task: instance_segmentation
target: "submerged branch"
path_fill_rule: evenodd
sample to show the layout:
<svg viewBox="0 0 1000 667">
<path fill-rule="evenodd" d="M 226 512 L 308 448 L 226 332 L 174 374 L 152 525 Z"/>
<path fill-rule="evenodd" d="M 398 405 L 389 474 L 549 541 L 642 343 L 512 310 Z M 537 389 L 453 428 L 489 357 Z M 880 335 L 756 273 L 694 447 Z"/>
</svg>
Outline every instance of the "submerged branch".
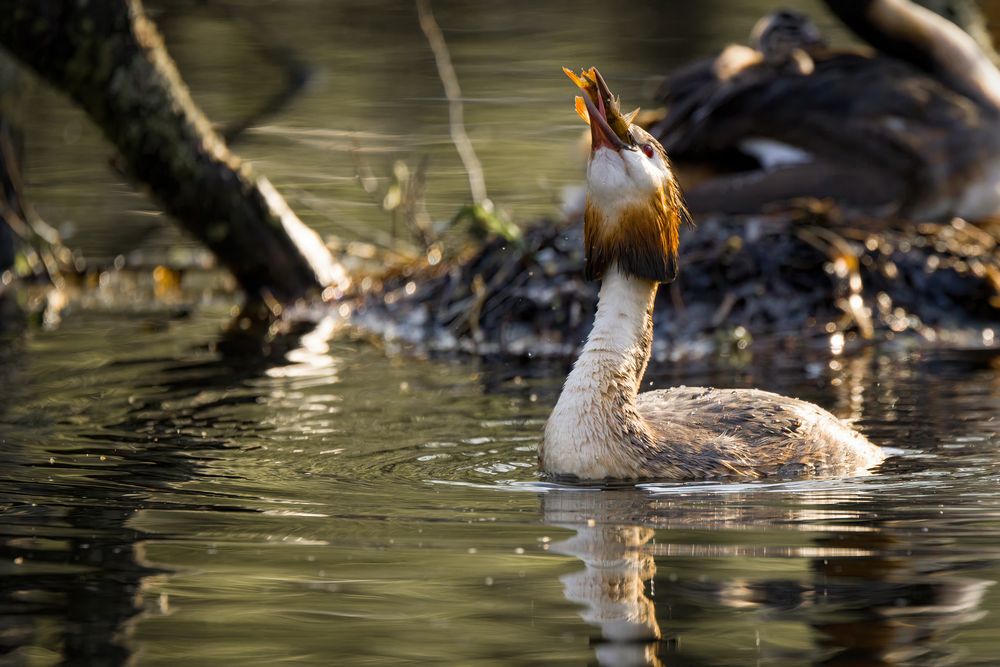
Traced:
<svg viewBox="0 0 1000 667">
<path fill-rule="evenodd" d="M 224 140 L 231 145 L 241 138 L 246 131 L 285 110 L 308 86 L 314 75 L 313 67 L 299 55 L 297 51 L 283 40 L 249 7 L 224 3 L 220 5 L 223 12 L 241 31 L 257 52 L 270 64 L 279 70 L 282 79 L 280 87 L 259 106 L 243 117 L 226 125 L 222 132 Z"/>
</svg>

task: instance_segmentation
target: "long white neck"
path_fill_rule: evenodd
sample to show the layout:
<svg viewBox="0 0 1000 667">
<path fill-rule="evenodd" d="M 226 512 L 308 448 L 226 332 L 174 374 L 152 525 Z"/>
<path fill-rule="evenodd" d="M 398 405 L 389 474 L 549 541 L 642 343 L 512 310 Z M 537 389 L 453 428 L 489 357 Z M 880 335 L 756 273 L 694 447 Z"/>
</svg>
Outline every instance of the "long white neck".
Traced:
<svg viewBox="0 0 1000 667">
<path fill-rule="evenodd" d="M 996 107 L 1000 108 L 1000 72 L 971 36 L 952 22 L 930 10 L 908 0 L 880 0 L 873 4 L 873 18 L 890 36 L 911 41 L 918 47 L 928 52 L 943 76 L 950 78 L 954 85 L 967 94 L 978 95 Z"/>
<path fill-rule="evenodd" d="M 976 41 L 969 33 L 942 16 L 909 0 L 871 0 L 864 2 L 825 0 L 828 8 L 856 33 L 878 50 L 911 62 L 922 68 L 929 68 L 933 74 L 961 93 L 981 100 L 996 109 L 1000 109 L 1000 72 Z"/>
<path fill-rule="evenodd" d="M 625 394 L 622 398 L 630 403 L 634 400 L 651 353 L 652 339 L 652 313 L 657 283 L 623 275 L 617 268 L 612 268 L 603 279 L 593 326 L 586 343 L 565 385 L 563 397 L 572 390 L 592 388 L 596 378 L 620 384 Z"/>
<path fill-rule="evenodd" d="M 636 412 L 634 401 L 651 352 L 652 340 L 652 310 L 657 288 L 657 283 L 625 276 L 613 267 L 603 277 L 594 324 L 586 344 L 567 379 L 561 394 L 547 424 L 540 452 L 544 469 L 560 474 L 592 479 L 608 476 L 636 476 L 639 471 L 634 469 L 638 457 L 623 457 L 629 446 L 641 446 L 648 435 L 643 422 Z"/>
</svg>

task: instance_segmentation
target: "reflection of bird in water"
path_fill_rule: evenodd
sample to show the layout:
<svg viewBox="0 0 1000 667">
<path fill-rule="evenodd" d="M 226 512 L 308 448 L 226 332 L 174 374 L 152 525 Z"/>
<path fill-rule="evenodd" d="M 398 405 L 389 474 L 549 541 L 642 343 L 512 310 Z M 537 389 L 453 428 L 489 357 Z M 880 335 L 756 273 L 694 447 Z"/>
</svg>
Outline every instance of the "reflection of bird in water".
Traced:
<svg viewBox="0 0 1000 667">
<path fill-rule="evenodd" d="M 846 208 L 872 214 L 934 219 L 957 216 L 980 220 L 997 212 L 1000 204 L 1000 74 L 969 34 L 943 18 L 907 0 L 864 0 L 828 3 L 831 11 L 878 52 L 828 49 L 810 19 L 787 10 L 767 16 L 754 30 L 754 47 L 730 46 L 716 57 L 687 66 L 667 78 L 660 90 L 668 109 L 666 117 L 650 127 L 679 166 L 689 205 L 695 212 L 754 213 L 772 203 L 804 197 L 830 198 Z"/>
<path fill-rule="evenodd" d="M 637 394 L 651 353 L 653 305 L 659 282 L 675 278 L 679 223 L 685 212 L 665 152 L 654 139 L 619 113 L 617 103 L 595 69 L 575 79 L 587 93 L 577 107 L 590 118 L 592 152 L 588 168 L 585 231 L 588 277 L 602 279 L 596 318 L 586 344 L 547 423 L 539 454 L 542 469 L 549 474 L 589 480 L 652 478 L 686 479 L 725 476 L 797 475 L 816 472 L 834 474 L 858 472 L 883 460 L 881 450 L 817 405 L 761 391 L 680 388 Z"/>
<path fill-rule="evenodd" d="M 683 498 L 657 497 L 637 489 L 591 492 L 553 490 L 540 497 L 545 524 L 575 530 L 575 535 L 552 546 L 553 551 L 579 558 L 584 568 L 561 577 L 566 598 L 581 605 L 580 617 L 601 630 L 601 639 L 595 642 L 596 659 L 602 665 L 700 664 L 696 654 L 707 646 L 718 652 L 739 651 L 784 663 L 842 666 L 935 665 L 953 664 L 954 650 L 946 646 L 949 632 L 983 617 L 982 600 L 990 582 L 966 575 L 962 570 L 984 565 L 947 559 L 952 547 L 884 517 L 883 506 L 864 494 L 855 496 L 840 487 L 827 499 L 821 491 L 808 494 L 810 502 L 775 502 L 773 494 L 745 493 L 726 495 L 687 493 Z M 784 547 L 805 523 L 819 536 L 800 547 Z M 788 645 L 808 627 L 812 641 L 795 650 Z M 763 645 L 745 630 L 751 627 L 765 638 Z"/>
<path fill-rule="evenodd" d="M 595 649 L 600 664 L 637 665 L 656 664 L 656 646 L 661 637 L 653 602 L 647 597 L 645 583 L 653 578 L 655 571 L 654 557 L 640 550 L 654 535 L 653 530 L 637 526 L 597 524 L 591 525 L 585 523 L 561 525 L 566 528 L 577 530 L 576 535 L 552 546 L 555 552 L 575 556 L 583 562 L 585 569 L 560 576 L 567 600 L 586 606 L 580 615 L 586 623 L 601 627 L 603 641 Z"/>
<path fill-rule="evenodd" d="M 541 496 L 545 523 L 576 531 L 574 536 L 552 545 L 552 551 L 580 558 L 585 568 L 560 577 L 567 600 L 585 606 L 580 614 L 584 621 L 601 629 L 601 641 L 596 644 L 595 651 L 599 664 L 620 667 L 636 665 L 661 665 L 657 656 L 662 635 L 655 613 L 655 606 L 646 593 L 646 584 L 655 574 L 654 558 L 643 550 L 655 533 L 649 528 L 606 520 L 602 513 L 622 508 L 623 495 L 603 493 L 554 492 Z"/>
</svg>

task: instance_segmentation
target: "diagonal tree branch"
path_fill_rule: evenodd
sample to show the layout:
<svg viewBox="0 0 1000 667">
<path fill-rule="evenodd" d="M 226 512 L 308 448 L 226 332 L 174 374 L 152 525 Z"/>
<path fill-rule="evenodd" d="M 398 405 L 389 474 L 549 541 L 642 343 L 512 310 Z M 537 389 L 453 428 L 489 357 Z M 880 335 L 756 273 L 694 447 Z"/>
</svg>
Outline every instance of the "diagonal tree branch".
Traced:
<svg viewBox="0 0 1000 667">
<path fill-rule="evenodd" d="M 191 98 L 153 23 L 147 18 L 139 0 L 109 0 L 101 2 L 78 0 L 0 0 L 0 44 L 80 105 L 121 153 L 128 175 L 143 185 L 185 229 L 205 244 L 233 274 L 251 298 L 269 295 L 284 305 L 331 287 L 335 290 L 346 288 L 346 274 L 316 234 L 303 224 L 269 182 L 232 154 Z"/>
</svg>

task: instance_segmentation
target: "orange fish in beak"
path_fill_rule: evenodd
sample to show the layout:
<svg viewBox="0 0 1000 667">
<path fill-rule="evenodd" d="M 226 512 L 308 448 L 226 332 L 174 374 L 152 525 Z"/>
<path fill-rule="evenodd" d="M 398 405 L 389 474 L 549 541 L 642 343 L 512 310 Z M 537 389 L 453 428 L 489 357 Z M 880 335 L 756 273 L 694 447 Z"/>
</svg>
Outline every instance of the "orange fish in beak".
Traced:
<svg viewBox="0 0 1000 667">
<path fill-rule="evenodd" d="M 563 71 L 586 95 L 575 97 L 575 108 L 578 114 L 591 128 L 592 152 L 606 146 L 617 151 L 635 149 L 635 142 L 629 130 L 632 121 L 638 113 L 638 109 L 627 115 L 622 115 L 619 108 L 619 101 L 614 97 L 600 73 L 594 66 L 578 75 L 564 66 Z"/>
</svg>

